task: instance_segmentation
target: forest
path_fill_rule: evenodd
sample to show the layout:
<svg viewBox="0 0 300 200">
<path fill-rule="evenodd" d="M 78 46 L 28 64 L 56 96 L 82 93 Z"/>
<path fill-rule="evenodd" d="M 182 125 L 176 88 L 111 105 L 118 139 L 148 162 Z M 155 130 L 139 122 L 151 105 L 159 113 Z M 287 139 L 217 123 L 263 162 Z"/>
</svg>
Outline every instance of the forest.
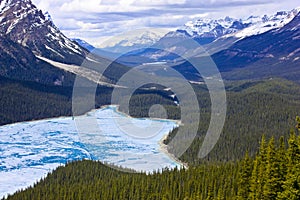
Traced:
<svg viewBox="0 0 300 200">
<path fill-rule="evenodd" d="M 260 146 L 256 155 L 251 158 L 247 152 L 243 159 L 233 162 L 209 162 L 195 166 L 191 166 L 187 169 L 184 168 L 180 169 L 176 168 L 171 170 L 166 168 L 161 171 L 155 171 L 151 173 L 129 173 L 118 170 L 114 167 L 95 161 L 80 161 L 69 163 L 48 174 L 48 176 L 37 183 L 33 186 L 2 199 L 12 200 L 17 199 L 27 200 L 42 199 L 48 200 L 55 199 L 69 200 L 74 199 L 133 199 L 158 200 L 163 199 L 202 200 L 249 199 L 282 199 L 296 200 L 300 199 L 300 138 L 299 134 L 300 130 L 300 118 L 297 116 L 297 122 L 296 129 L 291 129 L 290 135 L 286 138 L 283 136 L 276 140 L 273 137 L 268 140 L 263 136 L 260 141 Z"/>
<path fill-rule="evenodd" d="M 188 163 L 188 169 L 165 169 L 161 172 L 155 172 L 151 174 L 139 173 L 124 173 L 99 162 L 93 161 L 79 161 L 60 167 L 32 187 L 10 196 L 6 199 L 300 199 L 299 195 L 300 181 L 298 177 L 300 166 L 300 139 L 298 130 L 290 131 L 290 128 L 295 126 L 295 116 L 299 115 L 300 99 L 300 92 L 298 84 L 281 79 L 274 79 L 270 80 L 256 80 L 228 82 L 225 83 L 227 95 L 227 114 L 224 128 L 220 138 L 212 152 L 204 159 L 199 159 L 197 155 L 208 127 L 210 116 L 210 101 L 209 92 L 205 86 L 193 84 L 199 103 L 200 113 L 190 113 L 189 122 L 183 127 L 183 131 L 188 131 L 190 126 L 198 126 L 197 137 L 187 151 L 180 157 L 181 161 Z M 1 86 L 0 90 L 1 104 L 2 102 L 0 120 L 1 125 L 20 121 L 33 120 L 72 114 L 72 88 L 64 86 L 48 86 L 31 82 L 13 80 L 0 77 Z M 149 108 L 154 104 L 160 104 L 164 106 L 170 119 L 180 119 L 180 106 L 175 105 L 168 92 L 162 92 L 162 90 L 146 90 L 141 88 L 131 97 L 129 114 L 134 117 L 147 117 Z M 99 86 L 95 95 L 95 107 L 110 104 L 112 88 Z M 177 130 L 175 128 L 164 142 L 168 144 L 175 135 Z M 193 117 L 200 114 L 200 122 L 194 122 Z M 169 145 L 168 149 L 172 154 L 173 148 Z M 180 138 L 183 142 L 186 138 Z"/>
</svg>

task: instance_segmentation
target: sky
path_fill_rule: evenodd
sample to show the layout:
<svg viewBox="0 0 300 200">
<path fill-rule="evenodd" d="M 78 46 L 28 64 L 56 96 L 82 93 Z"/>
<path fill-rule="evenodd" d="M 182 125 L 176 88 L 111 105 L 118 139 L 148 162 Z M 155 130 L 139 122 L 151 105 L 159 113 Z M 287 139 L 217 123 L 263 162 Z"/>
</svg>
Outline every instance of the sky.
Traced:
<svg viewBox="0 0 300 200">
<path fill-rule="evenodd" d="M 227 16 L 239 18 L 246 18 L 252 15 L 274 14 L 278 11 L 289 10 L 300 6 L 297 0 L 205 0 L 122 0 L 32 0 L 35 5 L 44 12 L 48 11 L 57 27 L 67 36 L 73 38 L 80 38 L 85 40 L 95 46 L 102 46 L 104 41 L 111 37 L 124 34 L 126 35 L 128 31 L 133 32 L 137 29 L 150 29 L 159 30 L 160 34 L 170 31 L 182 26 L 187 22 L 193 20 L 203 17 L 218 18 L 222 18 Z"/>
</svg>

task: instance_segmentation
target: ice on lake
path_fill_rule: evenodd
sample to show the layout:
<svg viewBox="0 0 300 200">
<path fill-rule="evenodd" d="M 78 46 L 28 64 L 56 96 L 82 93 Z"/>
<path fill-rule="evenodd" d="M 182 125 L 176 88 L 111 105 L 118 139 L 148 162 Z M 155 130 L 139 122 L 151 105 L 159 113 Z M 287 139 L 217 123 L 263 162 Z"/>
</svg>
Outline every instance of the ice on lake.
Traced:
<svg viewBox="0 0 300 200">
<path fill-rule="evenodd" d="M 31 185 L 38 180 L 57 167 L 64 164 L 68 161 L 72 161 L 86 159 L 100 160 L 140 171 L 145 171 L 149 172 L 167 167 L 172 168 L 176 166 L 180 168 L 180 163 L 175 161 L 162 151 L 159 142 L 170 131 L 177 126 L 176 122 L 167 120 L 139 119 L 130 118 L 124 114 L 117 112 L 117 106 L 110 106 L 104 108 L 92 111 L 83 116 L 73 118 L 71 117 L 63 117 L 36 121 L 28 122 L 23 122 L 0 127 L 0 197 Z"/>
</svg>

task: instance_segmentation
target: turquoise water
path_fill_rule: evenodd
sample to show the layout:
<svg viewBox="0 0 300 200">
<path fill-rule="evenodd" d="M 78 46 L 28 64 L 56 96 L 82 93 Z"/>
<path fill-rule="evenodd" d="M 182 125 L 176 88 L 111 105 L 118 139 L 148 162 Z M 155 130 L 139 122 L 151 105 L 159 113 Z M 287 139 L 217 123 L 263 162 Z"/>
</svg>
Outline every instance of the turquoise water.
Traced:
<svg viewBox="0 0 300 200">
<path fill-rule="evenodd" d="M 172 168 L 181 165 L 172 159 L 160 149 L 159 141 L 170 131 L 177 126 L 176 122 L 167 120 L 139 119 L 133 119 L 122 113 L 117 112 L 117 106 L 110 106 L 104 108 L 92 111 L 83 116 L 76 117 L 74 121 L 72 117 L 63 117 L 36 121 L 28 122 L 23 122 L 0 127 L 0 197 L 9 193 L 13 193 L 17 190 L 31 185 L 56 167 L 64 164 L 68 161 L 87 159 L 99 160 L 134 169 L 140 171 L 146 171 L 150 172 L 156 170 L 166 167 Z M 17 184 L 15 180 L 20 180 Z"/>
</svg>

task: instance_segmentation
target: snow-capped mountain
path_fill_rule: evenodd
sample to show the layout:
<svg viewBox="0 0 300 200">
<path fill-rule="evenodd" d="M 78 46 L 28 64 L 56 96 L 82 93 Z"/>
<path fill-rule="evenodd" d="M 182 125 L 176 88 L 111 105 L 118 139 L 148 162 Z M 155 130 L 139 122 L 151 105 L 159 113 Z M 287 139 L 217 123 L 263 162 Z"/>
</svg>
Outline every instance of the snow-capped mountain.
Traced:
<svg viewBox="0 0 300 200">
<path fill-rule="evenodd" d="M 183 28 L 189 35 L 193 37 L 212 38 L 217 38 L 227 34 L 234 33 L 238 31 L 243 29 L 250 25 L 247 23 L 245 23 L 241 20 L 236 19 L 228 17 L 227 17 L 223 19 L 214 20 L 208 19 L 200 19 L 194 22 L 191 21 L 185 24 L 185 27 Z"/>
<path fill-rule="evenodd" d="M 51 21 L 53 22 L 52 18 L 49 12 L 47 11 L 44 13 L 46 20 Z"/>
<path fill-rule="evenodd" d="M 184 37 L 188 38 L 191 37 L 197 41 L 198 43 L 202 45 L 207 44 L 212 42 L 216 39 L 225 35 L 235 33 L 245 28 L 250 26 L 252 24 L 242 21 L 244 20 L 232 18 L 227 16 L 227 17 L 220 19 L 216 19 L 202 18 L 195 21 L 191 21 L 187 22 L 184 26 L 180 28 L 175 31 L 169 33 L 164 37 Z"/>
<path fill-rule="evenodd" d="M 0 76 L 16 79 L 54 85 L 73 85 L 74 75 L 78 75 L 100 84 L 111 86 L 110 81 L 116 74 L 105 74 L 101 80 L 97 77 L 101 71 L 102 67 L 108 66 L 106 64 L 111 62 L 101 57 L 93 55 L 85 48 L 80 46 L 78 43 L 73 41 L 68 38 L 55 26 L 49 13 L 44 13 L 40 10 L 29 0 L 0 0 L 0 53 L 1 57 L 0 64 Z M 121 72 L 124 66 L 119 65 L 112 65 Z M 89 64 L 98 67 L 85 66 L 81 66 L 84 60 Z"/>
<path fill-rule="evenodd" d="M 71 38 L 71 40 L 76 42 L 76 43 L 90 51 L 93 51 L 91 50 L 95 49 L 95 47 L 84 40 L 79 38 Z"/>
<path fill-rule="evenodd" d="M 171 32 L 166 35 L 168 37 L 191 37 L 201 44 L 208 44 L 221 37 L 229 37 L 244 38 L 249 36 L 256 35 L 266 32 L 273 29 L 280 28 L 289 23 L 299 12 L 300 8 L 298 8 L 291 11 L 280 11 L 273 15 L 269 16 L 265 15 L 261 16 L 251 16 L 245 19 L 238 19 L 227 17 L 220 19 L 215 19 L 203 18 L 193 21 L 188 21 L 185 25 L 174 32 Z"/>
<path fill-rule="evenodd" d="M 244 20 L 239 20 L 227 17 L 219 20 L 199 20 L 187 23 L 184 29 L 179 29 L 175 32 L 171 32 L 157 42 L 154 46 L 163 47 L 159 49 L 149 48 L 136 53 L 123 56 L 120 62 L 130 61 L 132 66 L 142 65 L 143 63 L 159 63 L 163 62 L 171 66 L 189 79 L 198 81 L 199 77 L 190 63 L 181 58 L 177 52 L 189 52 L 191 47 L 186 45 L 185 39 L 193 38 L 200 43 L 204 43 L 203 48 L 193 49 L 193 55 L 198 55 L 191 58 L 199 59 L 209 53 L 224 76 L 225 73 L 227 79 L 259 78 L 272 77 L 283 77 L 292 80 L 298 79 L 300 73 L 299 69 L 300 55 L 300 31 L 300 8 L 285 12 L 278 12 L 271 16 L 265 16 L 258 17 L 252 16 Z M 147 72 L 158 74 L 162 71 L 156 71 L 147 68 Z M 177 55 L 171 54 L 176 51 Z M 168 44 L 175 44 L 169 47 Z"/>
<path fill-rule="evenodd" d="M 121 54 L 129 52 L 133 50 L 139 49 L 146 48 L 154 44 L 158 41 L 164 36 L 166 32 L 157 32 L 138 30 L 136 31 L 138 32 L 119 36 L 121 37 L 115 37 L 103 43 L 105 44 L 102 45 L 106 45 L 105 47 L 100 49 L 110 52 L 117 53 Z"/>
<path fill-rule="evenodd" d="M 211 55 L 211 56 L 221 73 L 223 78 L 231 80 L 255 79 L 264 78 L 270 78 L 279 77 L 294 81 L 299 83 L 300 69 L 300 13 L 297 13 L 289 23 L 281 27 L 276 28 L 260 34 L 253 34 L 249 37 L 241 38 L 237 38 L 230 46 Z M 190 73 L 191 64 L 187 62 L 184 63 L 175 67 L 184 74 Z M 223 42 L 226 40 L 222 40 L 216 43 Z M 193 73 L 191 78 L 195 77 Z M 202 60 L 200 56 L 198 60 Z"/>
<path fill-rule="evenodd" d="M 49 14 L 44 15 L 42 11 L 37 8 L 30 0 L 1 0 L 0 3 L 0 26 L 1 34 L 5 35 L 15 42 L 23 46 L 31 49 L 34 53 L 36 55 L 48 58 L 53 60 L 70 63 L 79 63 L 85 56 L 88 52 L 62 34 L 58 28 L 53 23 Z"/>
<path fill-rule="evenodd" d="M 270 16 L 265 15 L 263 16 L 252 16 L 245 20 L 244 19 L 244 23 L 249 24 L 249 26 L 234 34 L 226 36 L 233 36 L 239 38 L 243 38 L 247 37 L 264 33 L 271 30 L 280 28 L 291 22 L 298 14 L 300 12 L 300 8 L 297 8 L 290 11 L 282 11 L 278 12 L 274 15 Z"/>
</svg>

